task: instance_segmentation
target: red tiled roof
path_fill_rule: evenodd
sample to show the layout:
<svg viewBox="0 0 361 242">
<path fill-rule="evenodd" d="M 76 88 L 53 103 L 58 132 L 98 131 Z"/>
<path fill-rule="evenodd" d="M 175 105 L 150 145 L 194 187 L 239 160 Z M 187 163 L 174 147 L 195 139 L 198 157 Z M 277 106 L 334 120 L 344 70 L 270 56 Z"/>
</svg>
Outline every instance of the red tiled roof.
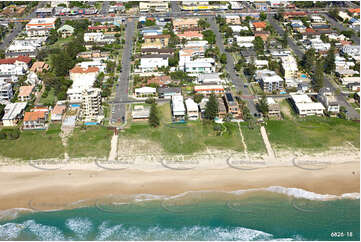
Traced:
<svg viewBox="0 0 361 242">
<path fill-rule="evenodd" d="M 309 33 L 315 33 L 316 31 L 314 29 L 310 28 L 306 28 L 306 32 Z"/>
<path fill-rule="evenodd" d="M 266 28 L 266 22 L 254 22 L 253 25 L 255 28 Z"/>
<path fill-rule="evenodd" d="M 65 105 L 56 105 L 52 111 L 52 114 L 61 114 L 65 111 L 66 107 Z"/>
<path fill-rule="evenodd" d="M 32 59 L 31 57 L 23 56 L 19 56 L 15 58 L 10 58 L 0 59 L 0 64 L 13 64 L 17 61 L 23 62 L 27 64 L 29 64 L 30 63 Z"/>
<path fill-rule="evenodd" d="M 87 68 L 83 68 L 79 66 L 75 66 L 74 68 L 69 71 L 72 73 L 85 73 L 98 72 L 99 70 L 99 68 L 97 67 L 89 67 L 86 69 Z"/>
<path fill-rule="evenodd" d="M 19 92 L 18 96 L 21 97 L 19 96 L 24 96 L 26 97 L 30 95 L 34 87 L 35 86 L 22 86 L 19 88 Z"/>
<path fill-rule="evenodd" d="M 37 111 L 33 112 L 25 112 L 24 119 L 24 121 L 36 121 L 40 119 L 45 119 L 45 116 L 47 112 L 45 111 Z"/>
<path fill-rule="evenodd" d="M 351 13 L 360 13 L 360 8 L 356 8 L 352 9 L 347 10 Z"/>
</svg>

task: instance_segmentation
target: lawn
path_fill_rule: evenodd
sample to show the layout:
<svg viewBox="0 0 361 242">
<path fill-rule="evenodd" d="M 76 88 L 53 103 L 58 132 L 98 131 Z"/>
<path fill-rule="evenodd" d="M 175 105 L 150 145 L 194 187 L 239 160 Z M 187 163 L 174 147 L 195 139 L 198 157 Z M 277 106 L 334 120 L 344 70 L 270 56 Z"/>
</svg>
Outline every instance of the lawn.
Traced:
<svg viewBox="0 0 361 242">
<path fill-rule="evenodd" d="M 73 134 L 69 137 L 67 150 L 70 157 L 99 157 L 103 158 L 108 156 L 110 151 L 111 143 L 111 138 L 113 134 L 113 130 L 109 130 L 103 126 L 93 126 L 91 127 L 85 127 L 87 129 L 75 128 Z"/>
<path fill-rule="evenodd" d="M 325 150 L 331 147 L 341 146 L 350 141 L 355 147 L 360 147 L 360 127 L 358 122 L 344 120 L 336 118 L 314 117 L 308 117 L 308 118 L 293 120 L 272 120 L 267 122 L 266 129 L 268 133 L 271 144 L 278 148 L 314 149 L 321 150 Z"/>
<path fill-rule="evenodd" d="M 157 128 L 151 128 L 147 122 L 132 122 L 129 127 L 119 135 L 137 139 L 148 139 L 160 143 L 162 147 L 166 152 L 176 154 L 191 154 L 191 153 L 204 151 L 208 147 L 212 147 L 222 149 L 231 149 L 239 151 L 243 150 L 243 148 L 237 125 L 233 123 L 225 124 L 224 132 L 221 136 L 217 136 L 217 134 L 213 129 L 212 124 L 204 124 L 200 121 L 188 121 L 187 124 L 170 124 L 171 119 L 170 106 L 168 103 L 158 106 L 160 113 L 161 126 Z"/>
<path fill-rule="evenodd" d="M 54 125 L 52 124 L 47 131 L 40 130 L 36 130 L 32 131 L 28 130 L 22 131 L 20 137 L 15 140 L 0 140 L 0 156 L 12 158 L 16 158 L 26 160 L 48 158 L 63 158 L 64 152 L 64 148 L 62 144 L 61 139 L 59 135 L 60 129 L 60 125 Z"/>
<path fill-rule="evenodd" d="M 244 139 L 247 146 L 248 151 L 250 152 L 265 153 L 266 151 L 265 145 L 264 144 L 263 139 L 260 132 L 260 128 L 261 127 L 257 126 L 253 129 L 248 128 L 248 124 L 246 123 L 240 123 L 241 128 Z"/>
</svg>

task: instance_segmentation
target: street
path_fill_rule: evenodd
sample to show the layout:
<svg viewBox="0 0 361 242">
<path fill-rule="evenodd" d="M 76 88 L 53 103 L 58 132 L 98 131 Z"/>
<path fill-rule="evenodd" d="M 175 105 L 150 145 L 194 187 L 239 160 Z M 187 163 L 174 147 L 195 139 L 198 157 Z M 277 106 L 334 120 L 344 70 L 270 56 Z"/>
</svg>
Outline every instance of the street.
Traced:
<svg viewBox="0 0 361 242">
<path fill-rule="evenodd" d="M 127 20 L 125 32 L 126 37 L 122 57 L 122 71 L 120 74 L 117 84 L 116 90 L 116 94 L 112 108 L 115 112 L 112 112 L 111 123 L 121 122 L 119 121 L 124 122 L 126 113 L 126 106 L 125 102 L 129 99 L 128 98 L 129 76 L 131 67 L 131 59 L 133 47 L 133 38 L 135 31 L 136 23 L 135 19 L 128 18 Z"/>
<path fill-rule="evenodd" d="M 225 53 L 227 57 L 227 61 L 226 68 L 228 74 L 237 91 L 241 91 L 242 95 L 246 95 L 247 96 L 252 95 L 249 91 L 247 87 L 244 87 L 244 82 L 240 77 L 236 75 L 234 60 L 230 53 L 225 51 L 223 39 L 219 30 L 218 24 L 216 22 L 215 17 L 210 17 L 208 18 L 210 25 L 210 29 L 215 33 L 216 37 L 216 44 L 218 47 L 221 53 Z M 253 100 L 254 99 L 247 99 L 246 101 L 249 109 L 252 115 L 257 114 L 258 112 L 255 104 Z"/>
</svg>

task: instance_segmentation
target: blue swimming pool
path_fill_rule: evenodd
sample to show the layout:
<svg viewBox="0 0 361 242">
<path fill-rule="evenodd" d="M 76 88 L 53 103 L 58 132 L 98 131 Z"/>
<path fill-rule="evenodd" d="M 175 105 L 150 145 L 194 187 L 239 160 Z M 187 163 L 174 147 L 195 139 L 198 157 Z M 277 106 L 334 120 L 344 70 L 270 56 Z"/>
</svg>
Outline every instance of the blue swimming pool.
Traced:
<svg viewBox="0 0 361 242">
<path fill-rule="evenodd" d="M 98 125 L 98 123 L 96 122 L 85 122 L 84 125 Z"/>
<path fill-rule="evenodd" d="M 301 74 L 300 77 L 302 78 L 306 78 L 308 77 L 304 74 Z"/>
<path fill-rule="evenodd" d="M 80 107 L 80 104 L 72 104 L 69 106 L 74 107 Z"/>
</svg>

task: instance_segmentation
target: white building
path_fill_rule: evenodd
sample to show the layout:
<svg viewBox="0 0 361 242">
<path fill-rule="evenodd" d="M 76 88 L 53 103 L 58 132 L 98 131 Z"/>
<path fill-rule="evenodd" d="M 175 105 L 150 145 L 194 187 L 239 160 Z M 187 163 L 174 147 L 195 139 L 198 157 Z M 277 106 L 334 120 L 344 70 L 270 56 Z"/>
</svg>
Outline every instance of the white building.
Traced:
<svg viewBox="0 0 361 242">
<path fill-rule="evenodd" d="M 183 96 L 181 95 L 174 95 L 173 97 L 172 95 L 172 100 L 171 104 L 172 106 L 172 110 L 173 118 L 177 120 L 178 119 L 184 119 L 186 113 L 184 112 L 186 111 L 185 108 L 183 100 Z"/>
<path fill-rule="evenodd" d="M 296 77 L 298 70 L 297 62 L 295 58 L 291 55 L 287 55 L 289 56 L 283 57 L 281 59 L 282 63 L 282 67 L 285 80 L 286 79 L 291 79 L 295 77 Z"/>
<path fill-rule="evenodd" d="M 185 102 L 187 112 L 187 116 L 189 120 L 197 120 L 199 117 L 198 111 L 198 107 L 197 103 L 196 103 L 192 100 L 194 99 L 188 98 Z"/>
<path fill-rule="evenodd" d="M 3 117 L 2 119 L 3 123 L 3 126 L 16 126 L 19 120 L 23 117 L 23 113 L 26 107 L 27 103 L 25 102 L 19 102 L 15 103 L 9 103 L 5 106 L 4 111 L 5 112 Z"/>
<path fill-rule="evenodd" d="M 276 72 L 269 70 L 265 69 L 263 70 L 257 70 L 255 74 L 255 80 L 259 82 L 262 89 L 266 92 L 271 93 L 274 91 L 278 91 L 282 89 L 283 87 L 284 80 L 278 75 L 277 76 Z"/>
<path fill-rule="evenodd" d="M 169 56 L 167 55 L 147 55 L 149 56 L 145 56 L 141 57 L 140 61 L 140 65 L 139 67 L 142 72 L 151 72 L 156 70 L 161 67 L 167 67 L 168 65 L 168 60 Z"/>
<path fill-rule="evenodd" d="M 34 18 L 28 23 L 27 23 L 25 27 L 27 35 L 30 36 L 47 36 L 49 33 L 51 29 L 55 29 L 55 26 L 56 18 Z"/>
<path fill-rule="evenodd" d="M 325 106 L 327 110 L 325 111 L 329 112 L 334 113 L 339 113 L 340 109 L 340 107 L 335 96 L 333 94 L 329 88 L 321 88 L 317 97 L 318 97 L 318 100 Z"/>
<path fill-rule="evenodd" d="M 79 66 L 75 66 L 74 68 L 70 70 L 70 78 L 73 82 L 72 86 L 67 90 L 68 100 L 72 103 L 81 103 L 82 101 L 82 94 L 83 90 L 89 89 L 93 86 L 96 79 L 99 73 L 99 68 L 96 67 L 82 68 Z"/>
<path fill-rule="evenodd" d="M 156 96 L 156 88 L 150 87 L 142 87 L 140 88 L 135 88 L 135 96 L 138 98 L 143 98 L 152 97 Z"/>
<path fill-rule="evenodd" d="M 255 36 L 236 36 L 236 40 L 237 44 L 239 47 L 243 47 L 250 48 L 254 46 L 252 42 L 255 40 Z"/>
<path fill-rule="evenodd" d="M 211 73 L 215 72 L 215 60 L 212 58 L 198 58 L 197 60 L 185 62 L 185 67 L 184 71 L 190 73 Z"/>
<path fill-rule="evenodd" d="M 0 101 L 10 101 L 12 99 L 13 95 L 12 85 L 10 83 L 4 82 L 0 82 Z"/>
<path fill-rule="evenodd" d="M 224 87 L 221 85 L 197 85 L 199 86 L 194 86 L 194 89 L 195 93 L 200 94 L 208 95 L 213 94 L 223 94 L 224 92 Z"/>
<path fill-rule="evenodd" d="M 99 88 L 90 88 L 82 91 L 81 115 L 81 117 L 83 121 L 92 121 L 97 120 L 95 121 L 100 122 L 102 118 L 101 117 L 100 112 L 101 114 L 101 89 Z"/>
<path fill-rule="evenodd" d="M 325 43 L 320 39 L 317 38 L 309 40 L 311 41 L 311 48 L 315 49 L 317 51 L 326 51 L 330 49 L 331 45 L 330 43 Z"/>
<path fill-rule="evenodd" d="M 229 27 L 231 28 L 234 33 L 238 33 L 242 31 L 249 31 L 249 28 L 247 26 L 235 25 L 230 25 Z"/>
<path fill-rule="evenodd" d="M 300 116 L 302 116 L 323 115 L 325 108 L 321 103 L 317 102 L 313 102 L 310 97 L 305 94 L 301 94 L 293 93 L 294 94 L 289 94 L 291 95 L 291 99 L 294 105 L 297 112 Z"/>
<path fill-rule="evenodd" d="M 203 73 L 198 75 L 197 82 L 199 84 L 215 84 L 219 85 L 227 83 L 226 82 L 226 80 L 220 78 L 220 73 Z"/>
<path fill-rule="evenodd" d="M 102 32 L 93 32 L 91 33 L 85 33 L 84 36 L 84 42 L 86 42 L 86 46 L 89 43 L 105 44 L 109 44 L 113 43 L 116 39 L 114 35 L 112 34 L 106 34 Z"/>
<path fill-rule="evenodd" d="M 257 69 L 267 68 L 268 66 L 268 60 L 255 60 L 255 61 L 254 63 Z"/>
<path fill-rule="evenodd" d="M 321 17 L 317 15 L 312 15 L 311 17 L 311 21 L 314 23 L 325 23 L 325 20 Z"/>
</svg>

